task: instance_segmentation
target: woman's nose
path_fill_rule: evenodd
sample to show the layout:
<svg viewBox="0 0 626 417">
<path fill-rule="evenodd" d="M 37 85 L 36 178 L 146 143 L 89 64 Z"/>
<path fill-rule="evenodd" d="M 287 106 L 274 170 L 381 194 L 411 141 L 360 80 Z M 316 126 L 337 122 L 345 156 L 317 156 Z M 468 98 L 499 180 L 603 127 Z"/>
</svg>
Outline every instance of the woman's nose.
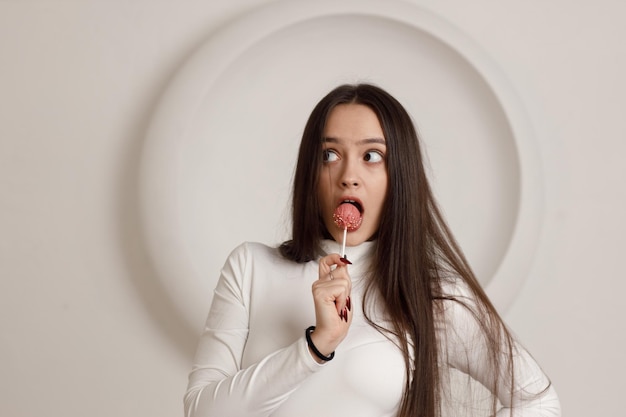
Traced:
<svg viewBox="0 0 626 417">
<path fill-rule="evenodd" d="M 355 163 L 348 160 L 344 164 L 344 166 L 341 175 L 341 183 L 342 187 L 348 188 L 353 187 L 358 187 L 361 182 L 358 174 L 358 170 Z"/>
</svg>

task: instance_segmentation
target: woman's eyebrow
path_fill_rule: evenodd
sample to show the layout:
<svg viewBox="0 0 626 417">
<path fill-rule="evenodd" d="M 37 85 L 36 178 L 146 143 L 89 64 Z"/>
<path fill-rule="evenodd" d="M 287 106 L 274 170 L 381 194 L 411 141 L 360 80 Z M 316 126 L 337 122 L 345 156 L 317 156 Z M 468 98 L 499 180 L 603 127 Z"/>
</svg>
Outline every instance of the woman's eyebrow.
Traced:
<svg viewBox="0 0 626 417">
<path fill-rule="evenodd" d="M 375 137 L 373 138 L 368 138 L 362 139 L 356 142 L 357 145 L 370 144 L 375 143 L 379 144 L 386 145 L 386 141 L 382 138 Z M 325 143 L 340 143 L 341 141 L 342 140 L 332 137 L 325 137 L 321 140 Z"/>
<path fill-rule="evenodd" d="M 370 144 L 375 143 L 379 144 L 386 145 L 386 142 L 384 138 L 380 138 L 377 137 L 373 138 L 369 138 L 363 139 L 357 142 L 357 144 L 361 145 L 362 144 Z"/>
</svg>

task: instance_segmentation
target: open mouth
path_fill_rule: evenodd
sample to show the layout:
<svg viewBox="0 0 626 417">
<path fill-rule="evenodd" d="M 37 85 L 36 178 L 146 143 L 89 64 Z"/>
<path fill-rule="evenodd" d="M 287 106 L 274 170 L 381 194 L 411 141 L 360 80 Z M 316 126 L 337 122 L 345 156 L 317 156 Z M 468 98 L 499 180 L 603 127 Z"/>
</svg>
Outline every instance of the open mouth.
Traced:
<svg viewBox="0 0 626 417">
<path fill-rule="evenodd" d="M 363 210 L 363 208 L 361 203 L 355 200 L 347 199 L 345 200 L 344 200 L 339 204 L 350 204 L 357 208 L 357 209 L 362 216 Z"/>
</svg>

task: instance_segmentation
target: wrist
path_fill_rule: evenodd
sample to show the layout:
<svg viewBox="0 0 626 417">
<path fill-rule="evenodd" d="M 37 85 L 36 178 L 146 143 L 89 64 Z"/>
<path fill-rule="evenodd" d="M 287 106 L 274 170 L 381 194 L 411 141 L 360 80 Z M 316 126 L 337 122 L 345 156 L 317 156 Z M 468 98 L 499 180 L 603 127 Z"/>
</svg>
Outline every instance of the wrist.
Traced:
<svg viewBox="0 0 626 417">
<path fill-rule="evenodd" d="M 311 326 L 305 330 L 305 335 L 310 353 L 311 353 L 313 358 L 319 363 L 327 362 L 333 359 L 334 355 L 334 350 L 324 346 L 320 346 L 315 342 L 319 343 L 319 338 L 315 338 L 315 326 Z"/>
</svg>

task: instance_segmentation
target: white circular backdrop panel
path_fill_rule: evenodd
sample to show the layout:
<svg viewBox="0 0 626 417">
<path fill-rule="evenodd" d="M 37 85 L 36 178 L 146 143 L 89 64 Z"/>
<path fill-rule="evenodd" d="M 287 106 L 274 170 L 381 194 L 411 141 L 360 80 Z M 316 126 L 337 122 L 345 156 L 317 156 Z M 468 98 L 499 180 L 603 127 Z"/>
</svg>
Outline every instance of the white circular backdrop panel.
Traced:
<svg viewBox="0 0 626 417">
<path fill-rule="evenodd" d="M 275 245 L 288 238 L 290 186 L 300 138 L 307 116 L 321 97 L 340 83 L 369 82 L 382 86 L 401 101 L 412 115 L 424 142 L 434 189 L 451 226 L 474 269 L 498 308 L 505 309 L 515 296 L 529 268 L 542 220 L 541 187 L 538 161 L 527 116 L 505 78 L 479 48 L 452 26 L 419 8 L 398 2 L 309 2 L 290 1 L 274 3 L 244 17 L 211 36 L 178 73 L 166 91 L 154 115 L 142 155 L 140 185 L 141 215 L 147 248 L 156 267 L 160 286 L 164 286 L 185 320 L 200 330 L 222 265 L 230 250 L 246 239 Z"/>
</svg>

